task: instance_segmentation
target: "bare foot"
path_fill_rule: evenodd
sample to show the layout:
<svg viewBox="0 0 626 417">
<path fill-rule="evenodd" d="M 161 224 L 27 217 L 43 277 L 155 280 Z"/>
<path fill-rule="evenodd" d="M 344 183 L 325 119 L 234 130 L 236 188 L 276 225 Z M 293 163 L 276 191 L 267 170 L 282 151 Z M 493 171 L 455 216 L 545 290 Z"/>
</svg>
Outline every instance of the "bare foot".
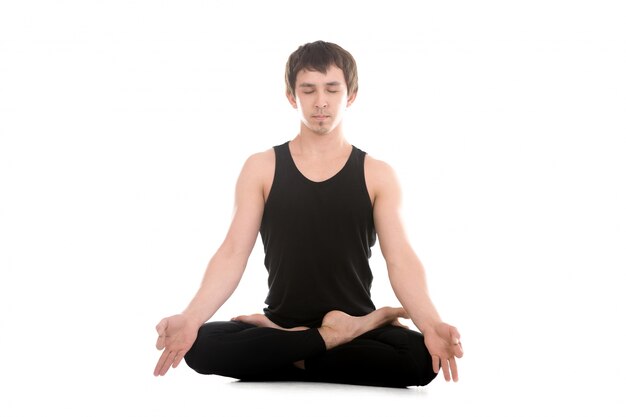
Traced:
<svg viewBox="0 0 626 417">
<path fill-rule="evenodd" d="M 274 323 L 270 320 L 265 315 L 261 314 L 253 314 L 251 315 L 241 315 L 230 319 L 234 321 L 239 321 L 257 326 L 258 327 L 267 327 L 272 328 L 289 331 L 309 330 L 305 327 L 284 328 Z"/>
<path fill-rule="evenodd" d="M 352 316 L 340 311 L 335 310 L 330 312 L 325 315 L 320 328 L 318 329 L 325 342 L 327 349 L 331 349 L 337 346 L 348 342 L 370 330 L 389 324 L 405 327 L 398 320 L 399 317 L 408 318 L 406 311 L 402 308 L 383 307 L 367 315 L 358 317 Z"/>
</svg>

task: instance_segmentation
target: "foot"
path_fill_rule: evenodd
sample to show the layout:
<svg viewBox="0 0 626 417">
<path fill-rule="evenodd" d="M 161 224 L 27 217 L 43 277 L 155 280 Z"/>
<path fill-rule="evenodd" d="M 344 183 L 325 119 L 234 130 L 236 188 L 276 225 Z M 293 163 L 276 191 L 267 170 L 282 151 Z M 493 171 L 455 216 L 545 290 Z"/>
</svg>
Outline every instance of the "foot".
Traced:
<svg viewBox="0 0 626 417">
<path fill-rule="evenodd" d="M 240 321 L 246 323 L 251 324 L 258 327 L 267 327 L 272 328 L 289 331 L 293 331 L 308 330 L 308 327 L 302 327 L 286 328 L 279 326 L 273 322 L 263 314 L 254 314 L 250 315 L 241 315 L 233 318 L 230 320 L 236 321 Z"/>
<path fill-rule="evenodd" d="M 340 311 L 335 310 L 330 312 L 325 315 L 321 326 L 318 330 L 326 345 L 327 350 L 348 342 L 361 335 L 371 330 L 390 324 L 405 327 L 398 320 L 399 317 L 408 318 L 406 311 L 402 308 L 383 307 L 367 315 L 358 317 L 352 316 Z"/>
</svg>

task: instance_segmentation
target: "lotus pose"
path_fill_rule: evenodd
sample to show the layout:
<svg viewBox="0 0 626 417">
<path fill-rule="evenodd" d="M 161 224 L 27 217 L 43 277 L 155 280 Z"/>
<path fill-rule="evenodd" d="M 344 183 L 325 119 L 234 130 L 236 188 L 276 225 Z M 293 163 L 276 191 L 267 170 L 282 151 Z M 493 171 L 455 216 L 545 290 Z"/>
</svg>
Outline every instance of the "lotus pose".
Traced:
<svg viewBox="0 0 626 417">
<path fill-rule="evenodd" d="M 153 374 L 164 375 L 183 360 L 198 373 L 220 375 L 247 381 L 310 381 L 393 387 L 423 386 L 429 383 L 442 371 L 446 380 L 458 380 L 456 359 L 463 355 L 459 332 L 441 319 L 428 293 L 423 266 L 408 241 L 399 211 L 401 190 L 392 168 L 349 143 L 342 129 L 344 113 L 357 97 L 358 81 L 356 64 L 351 54 L 336 44 L 319 41 L 300 46 L 288 59 L 285 74 L 287 100 L 300 116 L 300 131 L 293 139 L 247 158 L 236 184 L 234 216 L 224 241 L 210 260 L 200 287 L 184 311 L 161 320 L 156 327 L 158 333 L 157 348 L 162 351 Z M 269 287 L 263 313 L 237 316 L 228 321 L 208 321 L 236 290 L 259 233 L 263 242 Z M 372 246 L 378 241 L 385 260 L 391 285 L 401 306 L 376 308 L 370 294 L 373 277 L 369 262 Z M 399 318 L 411 319 L 419 332 L 401 324 Z"/>
</svg>

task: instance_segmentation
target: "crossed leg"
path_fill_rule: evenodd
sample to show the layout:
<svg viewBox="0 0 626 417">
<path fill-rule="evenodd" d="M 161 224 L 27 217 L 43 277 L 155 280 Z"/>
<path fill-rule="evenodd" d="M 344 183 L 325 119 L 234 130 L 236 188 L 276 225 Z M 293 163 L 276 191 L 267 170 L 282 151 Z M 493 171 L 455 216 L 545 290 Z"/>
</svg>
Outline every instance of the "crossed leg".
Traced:
<svg viewBox="0 0 626 417">
<path fill-rule="evenodd" d="M 346 343 L 369 331 L 389 324 L 401 327 L 406 327 L 399 323 L 399 318 L 408 318 L 409 316 L 403 308 L 382 307 L 364 316 L 352 316 L 340 311 L 335 310 L 328 313 L 324 316 L 321 326 L 318 330 L 325 343 L 326 349 L 329 350 Z M 243 315 L 233 318 L 234 321 L 239 321 L 261 327 L 265 327 L 291 331 L 296 331 L 309 330 L 305 327 L 283 328 L 274 323 L 262 314 L 254 314 L 250 315 Z"/>
<path fill-rule="evenodd" d="M 338 346 L 349 342 L 367 332 L 383 326 L 391 324 L 399 327 L 407 328 L 398 321 L 399 317 L 408 318 L 406 311 L 402 308 L 383 307 L 363 316 L 352 316 L 340 311 L 335 310 L 326 314 L 318 331 L 324 342 L 327 350 L 330 350 Z M 310 329 L 305 327 L 284 328 L 276 324 L 263 314 L 253 314 L 251 315 L 243 315 L 233 318 L 232 320 L 250 324 L 259 327 L 271 328 L 289 331 L 299 331 Z M 303 358 L 302 360 L 295 361 L 293 365 L 300 369 L 305 369 L 305 362 Z"/>
<path fill-rule="evenodd" d="M 436 376 L 431 369 L 432 362 L 420 333 L 404 328 L 398 321 L 398 317 L 407 317 L 403 309 L 386 307 L 362 317 L 354 317 L 338 311 L 329 312 L 324 318 L 321 327 L 317 329 L 298 328 L 282 329 L 260 314 L 240 316 L 229 322 L 210 322 L 202 326 L 195 344 L 185 357 L 188 365 L 199 373 L 221 375 L 244 380 L 297 380 L 391 386 L 425 385 Z"/>
</svg>

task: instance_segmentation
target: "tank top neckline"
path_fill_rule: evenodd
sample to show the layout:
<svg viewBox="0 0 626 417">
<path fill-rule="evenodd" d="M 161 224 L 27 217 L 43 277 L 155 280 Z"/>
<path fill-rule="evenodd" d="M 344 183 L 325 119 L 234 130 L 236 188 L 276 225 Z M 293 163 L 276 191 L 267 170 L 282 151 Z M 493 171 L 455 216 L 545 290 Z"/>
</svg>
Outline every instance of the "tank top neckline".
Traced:
<svg viewBox="0 0 626 417">
<path fill-rule="evenodd" d="M 292 167 L 299 175 L 303 179 L 309 183 L 314 184 L 323 184 L 332 181 L 340 176 L 348 167 L 351 161 L 356 150 L 355 146 L 351 144 L 351 151 L 348 157 L 345 162 L 339 170 L 334 174 L 328 178 L 324 180 L 320 181 L 316 181 L 312 180 L 303 174 L 297 166 L 291 152 L 289 144 L 292 141 L 289 141 L 284 144 L 289 161 Z"/>
</svg>

